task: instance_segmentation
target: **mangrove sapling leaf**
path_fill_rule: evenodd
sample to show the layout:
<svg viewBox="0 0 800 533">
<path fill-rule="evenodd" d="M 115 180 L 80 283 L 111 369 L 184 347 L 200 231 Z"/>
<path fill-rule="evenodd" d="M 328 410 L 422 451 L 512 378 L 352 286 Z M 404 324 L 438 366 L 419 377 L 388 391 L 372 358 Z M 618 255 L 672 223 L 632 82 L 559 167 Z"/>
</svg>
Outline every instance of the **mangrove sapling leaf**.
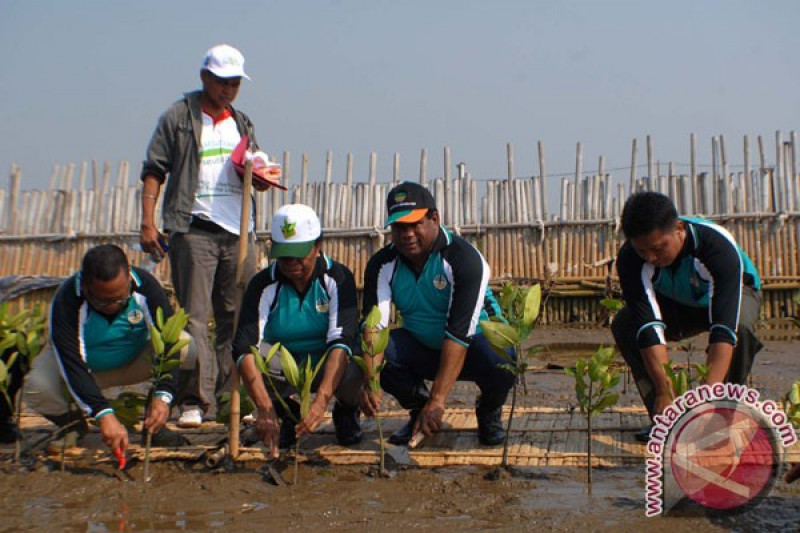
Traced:
<svg viewBox="0 0 800 533">
<path fill-rule="evenodd" d="M 300 376 L 296 361 L 289 351 L 282 345 L 280 345 L 279 354 L 282 372 L 287 380 L 293 387 L 299 391 L 302 389 L 302 385 Z"/>
<path fill-rule="evenodd" d="M 136 424 L 142 419 L 147 399 L 146 395 L 131 391 L 127 391 L 120 394 L 117 398 L 110 401 L 110 406 L 114 409 L 115 415 L 119 422 L 128 429 L 133 430 Z"/>
<path fill-rule="evenodd" d="M 606 309 L 614 313 L 618 312 L 620 310 L 624 307 L 624 301 L 614 298 L 605 298 L 600 301 L 601 305 Z"/>
</svg>

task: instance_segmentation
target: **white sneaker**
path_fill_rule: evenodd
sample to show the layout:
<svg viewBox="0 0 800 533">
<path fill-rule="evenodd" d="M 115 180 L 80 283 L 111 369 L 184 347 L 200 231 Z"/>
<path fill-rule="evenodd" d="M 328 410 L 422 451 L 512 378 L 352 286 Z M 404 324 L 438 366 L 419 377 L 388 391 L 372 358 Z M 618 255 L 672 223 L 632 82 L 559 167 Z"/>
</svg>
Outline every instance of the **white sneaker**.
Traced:
<svg viewBox="0 0 800 533">
<path fill-rule="evenodd" d="M 203 412 L 201 408 L 196 406 L 190 406 L 183 409 L 180 417 L 176 425 L 181 428 L 196 428 L 201 426 L 203 422 Z"/>
</svg>

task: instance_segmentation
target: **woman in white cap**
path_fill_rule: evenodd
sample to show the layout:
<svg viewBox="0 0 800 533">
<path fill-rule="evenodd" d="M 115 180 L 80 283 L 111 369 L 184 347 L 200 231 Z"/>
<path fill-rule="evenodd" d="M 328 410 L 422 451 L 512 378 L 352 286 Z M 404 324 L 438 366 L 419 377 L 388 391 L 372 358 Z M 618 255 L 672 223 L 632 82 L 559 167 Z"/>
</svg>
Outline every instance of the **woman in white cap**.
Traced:
<svg viewBox="0 0 800 533">
<path fill-rule="evenodd" d="M 322 421 L 329 402 L 334 395 L 333 421 L 338 442 L 344 446 L 359 443 L 363 436 L 358 419 L 358 407 L 364 375 L 351 358 L 357 339 L 357 297 L 353 275 L 347 267 L 333 260 L 322 252 L 322 235 L 320 221 L 312 208 L 299 204 L 283 205 L 274 215 L 271 226 L 272 243 L 270 256 L 276 260 L 252 278 L 245 293 L 233 347 L 233 354 L 249 394 L 257 408 L 256 428 L 260 437 L 276 457 L 279 449 L 291 446 L 299 436 L 315 431 Z M 279 342 L 293 354 L 300 367 L 310 358 L 313 367 L 327 351 L 327 358 L 311 389 L 317 392 L 307 416 L 296 425 L 275 398 L 275 391 L 267 385 L 256 367 L 249 347 L 257 345 L 264 356 L 275 342 Z M 298 419 L 299 405 L 290 397 L 296 392 L 283 377 L 278 356 L 271 360 L 271 377 L 283 399 Z"/>
</svg>

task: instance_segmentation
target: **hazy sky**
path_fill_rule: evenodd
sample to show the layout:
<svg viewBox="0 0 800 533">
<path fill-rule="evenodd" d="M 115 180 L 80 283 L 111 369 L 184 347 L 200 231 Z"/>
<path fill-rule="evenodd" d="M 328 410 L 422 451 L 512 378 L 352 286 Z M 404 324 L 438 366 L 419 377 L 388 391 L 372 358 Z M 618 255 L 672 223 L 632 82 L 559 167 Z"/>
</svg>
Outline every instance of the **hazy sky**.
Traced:
<svg viewBox="0 0 800 533">
<path fill-rule="evenodd" d="M 653 136 L 657 160 L 688 163 L 689 132 L 697 133 L 700 163 L 710 163 L 711 135 L 725 134 L 731 164 L 742 164 L 742 135 L 764 135 L 769 163 L 774 159 L 775 131 L 800 128 L 800 30 L 800 2 L 746 1 L 401 1 L 235 2 L 140 0 L 135 2 L 2 0 L 0 4 L 0 48 L 4 53 L 0 75 L 0 164 L 3 188 L 12 162 L 22 167 L 25 188 L 47 187 L 54 164 L 91 160 L 130 161 L 136 171 L 159 114 L 185 91 L 199 87 L 199 65 L 206 49 L 217 43 L 231 43 L 243 52 L 252 82 L 244 82 L 236 104 L 253 118 L 261 146 L 270 154 L 292 153 L 292 181 L 299 180 L 300 153 L 309 153 L 311 180 L 322 179 L 326 150 L 333 150 L 334 180 L 343 179 L 347 151 L 355 155 L 355 180 L 367 180 L 369 152 L 377 152 L 380 182 L 391 180 L 393 153 L 400 153 L 402 178 L 417 178 L 421 148 L 429 151 L 429 178 L 442 174 L 442 147 L 450 146 L 453 165 L 462 160 L 475 178 L 506 177 L 506 142 L 514 144 L 517 176 L 537 174 L 536 142 L 545 142 L 548 174 L 574 172 L 576 142 L 584 142 L 584 169 L 597 169 L 598 155 L 606 155 L 606 168 L 629 166 L 631 139 L 640 139 L 639 162 L 644 162 L 644 136 Z M 628 170 L 614 172 L 627 183 Z"/>
</svg>

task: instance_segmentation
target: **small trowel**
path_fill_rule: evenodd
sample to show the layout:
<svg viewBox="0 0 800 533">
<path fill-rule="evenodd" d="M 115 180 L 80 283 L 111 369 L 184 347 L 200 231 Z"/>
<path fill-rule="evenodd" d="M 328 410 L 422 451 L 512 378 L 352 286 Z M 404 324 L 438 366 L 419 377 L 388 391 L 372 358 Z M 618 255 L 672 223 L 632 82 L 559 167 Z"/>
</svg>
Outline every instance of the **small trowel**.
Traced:
<svg viewBox="0 0 800 533">
<path fill-rule="evenodd" d="M 410 440 L 407 446 L 403 445 L 395 445 L 389 444 L 387 450 L 388 455 L 391 457 L 398 466 L 416 465 L 417 463 L 410 457 L 409 450 L 418 447 L 422 442 L 424 438 L 424 434 L 418 433 Z"/>
</svg>

